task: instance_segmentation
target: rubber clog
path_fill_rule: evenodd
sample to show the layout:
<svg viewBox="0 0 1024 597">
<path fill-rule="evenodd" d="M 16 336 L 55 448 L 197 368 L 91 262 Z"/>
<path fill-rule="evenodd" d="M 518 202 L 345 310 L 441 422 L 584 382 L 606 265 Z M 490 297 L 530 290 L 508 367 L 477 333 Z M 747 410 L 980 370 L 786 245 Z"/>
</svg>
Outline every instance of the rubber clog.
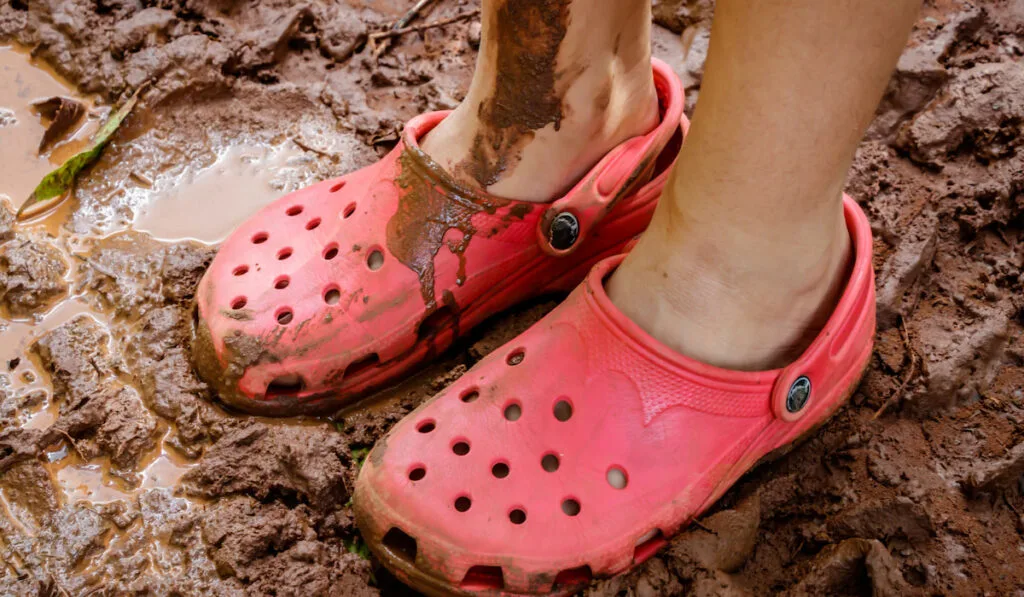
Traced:
<svg viewBox="0 0 1024 597">
<path fill-rule="evenodd" d="M 604 281 L 622 260 L 621 255 L 600 262 L 565 302 L 513 341 L 489 355 L 447 389 L 400 421 L 371 451 L 359 475 L 354 496 L 356 522 L 373 553 L 404 582 L 428 594 L 485 595 L 573 594 L 592 578 L 616 575 L 645 560 L 709 506 L 755 464 L 785 451 L 828 419 L 852 394 L 871 356 L 875 322 L 875 300 L 869 223 L 856 203 L 845 197 L 844 209 L 856 256 L 844 293 L 822 332 L 798 360 L 783 369 L 759 372 L 729 371 L 696 362 L 669 349 L 626 318 L 605 295 Z"/>
<path fill-rule="evenodd" d="M 651 133 L 628 140 L 610 152 L 563 197 L 547 204 L 507 200 L 460 186 L 419 149 L 418 141 L 447 115 L 446 111 L 424 114 L 407 123 L 400 144 L 377 164 L 309 187 L 279 199 L 245 222 L 225 242 L 198 287 L 194 359 L 201 376 L 232 406 L 257 414 L 288 415 L 330 412 L 373 389 L 384 386 L 437 353 L 487 317 L 534 296 L 550 292 L 570 292 L 597 261 L 616 253 L 647 227 L 688 123 L 683 113 L 684 93 L 679 79 L 666 64 L 654 60 L 653 71 L 662 121 Z"/>
</svg>

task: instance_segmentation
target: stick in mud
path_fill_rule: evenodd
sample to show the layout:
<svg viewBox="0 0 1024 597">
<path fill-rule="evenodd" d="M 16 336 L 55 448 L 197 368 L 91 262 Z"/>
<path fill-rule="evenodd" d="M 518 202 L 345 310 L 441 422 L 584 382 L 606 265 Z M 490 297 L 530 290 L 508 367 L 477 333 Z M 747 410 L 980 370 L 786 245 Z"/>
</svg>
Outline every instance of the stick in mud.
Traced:
<svg viewBox="0 0 1024 597">
<path fill-rule="evenodd" d="M 370 42 L 377 42 L 378 40 L 396 37 L 409 33 L 427 30 L 451 24 L 467 19 L 474 18 L 480 15 L 480 9 L 467 11 L 453 17 L 428 23 L 380 32 L 369 35 Z"/>
</svg>

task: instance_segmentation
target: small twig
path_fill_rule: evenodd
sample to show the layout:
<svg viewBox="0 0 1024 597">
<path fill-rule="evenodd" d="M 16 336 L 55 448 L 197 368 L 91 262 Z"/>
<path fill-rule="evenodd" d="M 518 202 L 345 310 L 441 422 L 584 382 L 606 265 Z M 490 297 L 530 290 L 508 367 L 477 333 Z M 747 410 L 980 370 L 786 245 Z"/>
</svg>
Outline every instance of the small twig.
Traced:
<svg viewBox="0 0 1024 597">
<path fill-rule="evenodd" d="M 311 146 L 303 141 L 296 137 L 292 139 L 293 143 L 301 149 L 308 152 L 314 153 L 322 157 L 333 158 L 331 154 L 324 151 Z"/>
<path fill-rule="evenodd" d="M 422 24 L 370 34 L 368 37 L 372 44 L 380 40 L 396 37 L 409 33 L 421 31 L 433 28 L 440 27 L 478 16 L 480 13 L 480 9 L 474 9 L 449 18 Z"/>
<path fill-rule="evenodd" d="M 420 0 L 416 4 L 405 13 L 406 14 L 393 25 L 392 30 L 400 29 L 406 27 L 420 12 L 424 8 L 434 0 Z"/>
<path fill-rule="evenodd" d="M 410 22 L 418 16 L 422 9 L 426 7 L 432 0 L 420 0 L 401 17 L 388 28 L 392 31 L 400 30 L 408 26 Z M 372 35 L 367 37 L 367 41 L 374 59 L 376 60 L 392 46 L 392 37 L 383 38 L 382 42 L 378 43 L 378 38 L 374 38 Z"/>
<path fill-rule="evenodd" d="M 147 188 L 151 188 L 155 182 L 151 178 L 143 173 L 132 170 L 129 175 L 138 182 L 145 186 Z"/>
<path fill-rule="evenodd" d="M 1004 502 L 1016 516 L 1020 519 L 1021 515 L 1019 511 L 1013 505 L 1010 501 L 1005 492 L 1002 495 L 1002 497 Z"/>
<path fill-rule="evenodd" d="M 789 557 L 789 561 L 792 562 L 800 552 L 804 546 L 807 540 L 801 540 L 801 541 L 794 550 Z"/>
<path fill-rule="evenodd" d="M 68 442 L 76 454 L 84 461 L 88 460 L 82 453 L 78 447 L 76 441 L 65 431 L 60 429 L 56 429 L 56 432 L 63 436 Z"/>
<path fill-rule="evenodd" d="M 718 533 L 702 524 L 698 520 L 694 520 L 690 523 L 694 526 L 706 532 L 717 536 Z"/>
<path fill-rule="evenodd" d="M 85 259 L 85 264 L 101 274 L 102 274 L 112 279 L 117 280 L 118 277 L 116 273 L 98 264 L 90 259 Z"/>
<path fill-rule="evenodd" d="M 905 348 L 910 356 L 911 362 L 907 373 L 898 388 L 890 395 L 876 412 L 871 420 L 876 420 L 896 401 L 901 398 L 907 386 L 916 374 L 918 363 L 920 358 L 912 347 L 904 318 L 900 314 L 900 326 L 901 338 Z"/>
</svg>

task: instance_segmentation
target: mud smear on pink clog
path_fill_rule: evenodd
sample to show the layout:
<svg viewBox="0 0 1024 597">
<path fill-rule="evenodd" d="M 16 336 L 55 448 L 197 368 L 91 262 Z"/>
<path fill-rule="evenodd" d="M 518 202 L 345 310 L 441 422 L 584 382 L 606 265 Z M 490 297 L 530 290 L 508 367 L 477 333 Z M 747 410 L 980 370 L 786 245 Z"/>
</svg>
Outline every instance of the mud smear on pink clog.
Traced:
<svg viewBox="0 0 1024 597">
<path fill-rule="evenodd" d="M 473 216 L 482 212 L 492 214 L 511 202 L 463 187 L 443 172 L 439 166 L 418 148 L 407 146 L 399 158 L 399 172 L 395 183 L 401 190 L 398 208 L 387 224 L 387 245 L 390 252 L 402 263 L 416 273 L 419 278 L 423 300 L 429 310 L 436 308 L 434 259 L 448 236 L 447 246 L 460 260 L 457 283 L 461 284 L 465 279 L 465 252 L 477 231 L 472 222 Z M 451 229 L 458 232 L 457 238 L 452 238 Z"/>
</svg>

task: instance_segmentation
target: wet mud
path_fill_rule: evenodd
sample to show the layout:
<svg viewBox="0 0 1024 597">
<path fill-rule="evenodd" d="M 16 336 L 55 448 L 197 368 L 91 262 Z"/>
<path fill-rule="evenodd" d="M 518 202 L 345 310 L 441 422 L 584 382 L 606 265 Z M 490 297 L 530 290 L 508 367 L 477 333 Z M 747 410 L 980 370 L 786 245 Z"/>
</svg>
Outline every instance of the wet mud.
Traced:
<svg viewBox="0 0 1024 597">
<path fill-rule="evenodd" d="M 500 207 L 507 205 L 509 201 L 463 187 L 444 173 L 439 166 L 418 148 L 406 147 L 399 159 L 399 174 L 396 182 L 405 192 L 400 199 L 397 211 L 389 220 L 387 226 L 387 244 L 389 252 L 418 276 L 425 305 L 429 311 L 437 306 L 435 283 L 434 260 L 450 230 L 456 230 L 459 238 L 448 241 L 449 249 L 460 258 L 460 262 L 456 282 L 461 285 L 465 279 L 465 252 L 477 231 L 470 220 L 474 215 L 481 212 L 492 214 Z"/>
<path fill-rule="evenodd" d="M 361 405 L 322 419 L 269 419 L 239 415 L 223 409 L 191 365 L 192 294 L 220 239 L 241 219 L 283 192 L 369 164 L 396 142 L 400 124 L 420 111 L 455 107 L 468 83 L 479 43 L 479 23 L 463 22 L 404 36 L 376 58 L 362 46 L 367 35 L 402 17 L 412 0 L 298 5 L 291 3 L 46 1 L 0 5 L 0 74 L 19 77 L 16 94 L 0 85 L 0 381 L 0 594 L 333 595 L 410 594 L 368 557 L 354 524 L 349 500 L 356 473 L 370 446 L 400 418 L 552 308 L 552 301 L 522 307 L 487 324 L 433 364 Z M 1024 160 L 1020 149 L 1024 108 L 1024 9 L 1020 2 L 936 0 L 927 3 L 867 137 L 858 150 L 847 191 L 865 207 L 875 231 L 879 318 L 876 354 L 852 402 L 802 447 L 748 475 L 693 527 L 635 571 L 591 585 L 589 595 L 1008 595 L 1023 586 L 1024 472 Z M 60 207 L 22 223 L 12 215 L 42 175 L 119 100 L 148 81 L 140 106 Z M 655 1 L 654 52 L 674 66 L 687 84 L 689 108 L 699 95 L 711 1 Z M 30 103 L 63 96 L 86 106 L 78 125 L 38 153 L 48 122 Z M 466 9 L 455 2 L 434 2 L 419 19 L 445 19 Z"/>
<path fill-rule="evenodd" d="M 516 2 L 503 2 L 491 16 L 493 22 L 488 23 L 488 30 L 494 32 L 493 40 L 485 51 L 493 56 L 496 72 L 500 73 L 495 79 L 491 95 L 481 102 L 477 111 L 482 130 L 475 138 L 468 157 L 456 169 L 456 174 L 465 174 L 485 189 L 499 181 L 509 168 L 515 168 L 516 156 L 523 146 L 532 139 L 536 131 L 549 125 L 558 130 L 563 116 L 563 96 L 568 85 L 564 79 L 565 69 L 558 69 L 557 57 L 568 26 L 571 3 L 567 0 L 528 0 Z M 499 26 L 512 22 L 515 26 Z"/>
</svg>

